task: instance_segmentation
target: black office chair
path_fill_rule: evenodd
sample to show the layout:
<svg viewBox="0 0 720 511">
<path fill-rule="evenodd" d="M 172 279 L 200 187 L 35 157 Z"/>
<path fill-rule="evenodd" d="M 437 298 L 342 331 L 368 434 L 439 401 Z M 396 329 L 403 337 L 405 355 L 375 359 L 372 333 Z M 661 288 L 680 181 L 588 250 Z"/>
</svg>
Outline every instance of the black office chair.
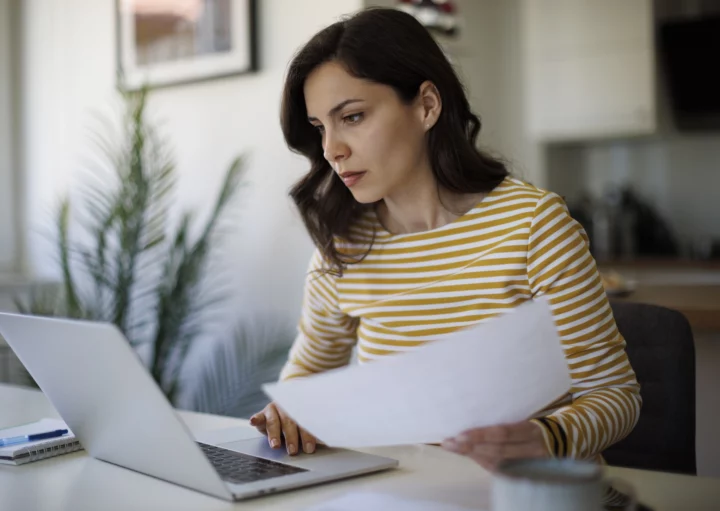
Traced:
<svg viewBox="0 0 720 511">
<path fill-rule="evenodd" d="M 620 332 L 627 342 L 627 353 L 641 387 L 643 405 L 637 426 L 626 438 L 606 450 L 603 454 L 608 463 L 612 465 L 696 475 L 695 431 L 696 419 L 695 396 L 695 355 L 693 335 L 688 321 L 680 312 L 657 306 L 627 302 L 610 302 Z"/>
</svg>

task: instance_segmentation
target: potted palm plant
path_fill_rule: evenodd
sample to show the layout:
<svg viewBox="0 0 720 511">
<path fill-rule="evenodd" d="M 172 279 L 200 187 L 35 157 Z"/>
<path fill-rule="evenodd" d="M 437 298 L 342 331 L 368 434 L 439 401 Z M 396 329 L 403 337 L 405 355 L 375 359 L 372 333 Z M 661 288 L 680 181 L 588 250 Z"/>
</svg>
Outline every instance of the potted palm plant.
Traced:
<svg viewBox="0 0 720 511">
<path fill-rule="evenodd" d="M 56 218 L 57 254 L 62 277 L 59 286 L 31 293 L 30 299 L 16 301 L 19 312 L 111 322 L 119 328 L 135 348 L 143 351 L 148 370 L 171 402 L 176 402 L 182 379 L 181 373 L 188 351 L 207 325 L 203 313 L 226 297 L 219 291 L 209 291 L 203 283 L 214 246 L 219 242 L 218 226 L 233 201 L 241 181 L 242 158 L 235 158 L 227 170 L 209 217 L 199 229 L 193 228 L 195 214 L 185 212 L 171 229 L 168 217 L 177 178 L 172 155 L 154 127 L 146 120 L 147 88 L 132 92 L 121 92 L 126 110 L 120 141 L 98 134 L 97 142 L 105 163 L 101 175 L 91 174 L 79 190 L 77 208 L 68 198 L 62 199 Z M 258 393 L 261 382 L 273 380 L 287 351 L 289 333 L 274 333 L 269 343 L 240 326 L 235 329 L 234 343 L 218 343 L 210 350 L 195 379 L 200 388 L 184 394 L 184 405 L 218 413 L 242 415 L 263 403 L 264 396 Z M 228 364 L 228 349 L 242 362 Z M 83 231 L 77 236 L 71 236 L 71 223 Z M 73 214 L 78 214 L 78 222 L 70 222 Z"/>
</svg>

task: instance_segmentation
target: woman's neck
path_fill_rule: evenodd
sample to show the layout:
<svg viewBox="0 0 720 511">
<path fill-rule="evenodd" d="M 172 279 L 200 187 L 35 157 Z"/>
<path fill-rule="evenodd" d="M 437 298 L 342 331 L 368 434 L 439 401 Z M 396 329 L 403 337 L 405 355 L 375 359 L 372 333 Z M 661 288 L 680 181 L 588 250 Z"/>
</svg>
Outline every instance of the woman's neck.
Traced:
<svg viewBox="0 0 720 511">
<path fill-rule="evenodd" d="M 485 194 L 459 194 L 450 192 L 438 186 L 433 176 L 429 175 L 429 179 L 418 180 L 410 185 L 404 186 L 400 192 L 384 198 L 377 206 L 377 214 L 380 221 L 387 231 L 394 234 L 401 234 L 423 232 L 439 228 L 453 221 L 467 212 L 480 202 Z"/>
</svg>

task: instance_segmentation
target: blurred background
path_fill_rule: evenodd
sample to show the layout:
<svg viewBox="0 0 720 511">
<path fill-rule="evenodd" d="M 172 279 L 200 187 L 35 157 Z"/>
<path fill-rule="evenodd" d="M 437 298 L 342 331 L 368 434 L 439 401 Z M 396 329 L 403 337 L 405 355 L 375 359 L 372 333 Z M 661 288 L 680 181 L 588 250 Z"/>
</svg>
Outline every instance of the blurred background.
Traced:
<svg viewBox="0 0 720 511">
<path fill-rule="evenodd" d="M 287 194 L 307 165 L 285 147 L 279 125 L 279 101 L 284 73 L 293 53 L 314 33 L 343 15 L 374 5 L 405 9 L 431 29 L 464 80 L 473 107 L 483 121 L 480 145 L 510 161 L 515 176 L 562 195 L 587 233 L 611 298 L 657 304 L 684 312 L 694 331 L 697 358 L 698 474 L 720 476 L 720 405 L 720 191 L 720 0 L 457 0 L 451 1 L 333 0 L 0 0 L 0 307 L 4 309 L 114 321 L 119 324 L 177 407 L 245 417 L 265 402 L 259 384 L 275 380 L 294 335 L 311 244 Z M 0 339 L 0 382 L 33 384 L 19 362 Z"/>
</svg>

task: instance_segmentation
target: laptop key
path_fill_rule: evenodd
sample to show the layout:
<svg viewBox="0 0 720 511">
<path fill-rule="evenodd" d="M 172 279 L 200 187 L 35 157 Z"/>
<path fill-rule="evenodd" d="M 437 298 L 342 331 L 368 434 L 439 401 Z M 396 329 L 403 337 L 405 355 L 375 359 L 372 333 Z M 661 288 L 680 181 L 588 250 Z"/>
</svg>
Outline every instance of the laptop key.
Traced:
<svg viewBox="0 0 720 511">
<path fill-rule="evenodd" d="M 253 482 L 307 471 L 307 470 L 289 465 L 248 455 L 234 451 L 198 442 L 204 453 L 223 480 L 237 484 Z"/>
</svg>

